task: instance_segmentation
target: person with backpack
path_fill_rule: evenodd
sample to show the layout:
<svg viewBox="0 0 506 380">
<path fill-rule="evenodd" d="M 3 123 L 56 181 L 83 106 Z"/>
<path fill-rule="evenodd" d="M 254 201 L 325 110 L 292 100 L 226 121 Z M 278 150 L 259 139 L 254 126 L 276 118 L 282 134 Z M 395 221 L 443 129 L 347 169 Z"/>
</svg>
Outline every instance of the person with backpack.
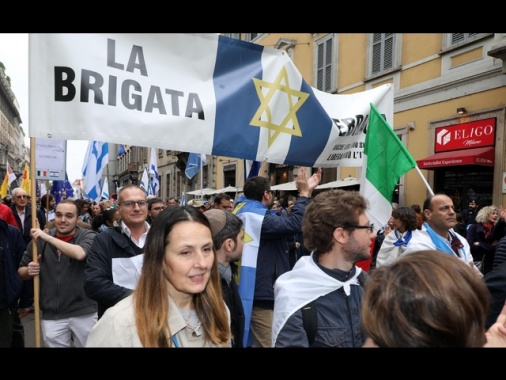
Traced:
<svg viewBox="0 0 506 380">
<path fill-rule="evenodd" d="M 357 191 L 329 190 L 318 194 L 306 208 L 302 223 L 302 230 L 305 246 L 312 251 L 310 256 L 304 256 L 299 259 L 292 270 L 281 275 L 274 284 L 274 293 L 275 297 L 272 330 L 272 347 L 361 347 L 365 340 L 360 321 L 363 287 L 369 275 L 354 263 L 370 258 L 370 244 L 376 233 L 366 214 L 367 202 Z"/>
</svg>

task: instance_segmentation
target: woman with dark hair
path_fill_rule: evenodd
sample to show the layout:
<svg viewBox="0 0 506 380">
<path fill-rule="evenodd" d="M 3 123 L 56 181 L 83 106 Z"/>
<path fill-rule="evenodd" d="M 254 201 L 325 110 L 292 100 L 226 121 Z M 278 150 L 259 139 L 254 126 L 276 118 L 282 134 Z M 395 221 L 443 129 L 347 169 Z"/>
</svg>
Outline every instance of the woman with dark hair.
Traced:
<svg viewBox="0 0 506 380">
<path fill-rule="evenodd" d="M 119 217 L 119 211 L 114 208 L 109 208 L 105 210 L 100 214 L 96 215 L 92 220 L 92 224 L 91 226 L 94 231 L 98 232 L 102 232 L 113 226 L 116 221 Z"/>
<path fill-rule="evenodd" d="M 421 231 L 417 229 L 417 215 L 415 211 L 412 207 L 398 207 L 392 211 L 392 215 L 390 220 L 393 230 L 385 236 L 377 255 L 376 260 L 376 268 L 386 265 L 396 260 L 403 254 L 412 238 L 416 240 Z"/>
<path fill-rule="evenodd" d="M 230 314 L 223 300 L 217 260 L 213 247 L 213 241 L 210 224 L 205 215 L 191 206 L 170 207 L 161 212 L 154 221 L 147 236 L 141 273 L 136 288 L 133 293 L 108 309 L 93 328 L 87 343 L 88 347 L 231 347 Z"/>
<path fill-rule="evenodd" d="M 54 221 L 55 217 L 55 200 L 54 196 L 48 193 L 46 193 L 41 197 L 40 204 L 40 210 L 42 213 L 44 222 L 46 223 L 40 227 L 43 229 L 46 227 L 47 223 Z"/>
</svg>

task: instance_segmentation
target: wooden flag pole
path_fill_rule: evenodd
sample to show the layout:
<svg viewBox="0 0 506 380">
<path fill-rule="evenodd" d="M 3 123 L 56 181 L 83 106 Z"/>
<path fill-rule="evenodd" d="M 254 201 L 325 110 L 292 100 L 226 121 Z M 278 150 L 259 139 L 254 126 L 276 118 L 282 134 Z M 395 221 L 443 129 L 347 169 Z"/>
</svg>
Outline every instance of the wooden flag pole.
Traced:
<svg viewBox="0 0 506 380">
<path fill-rule="evenodd" d="M 32 213 L 31 217 L 32 227 L 37 226 L 38 221 L 37 217 L 36 193 L 36 180 L 33 180 L 35 169 L 35 138 L 31 137 L 30 140 L 30 170 L 32 174 L 31 189 L 32 196 L 31 197 L 31 203 Z M 34 295 L 34 301 L 33 308 L 34 306 L 35 340 L 35 344 L 37 348 L 41 347 L 40 322 L 39 295 L 39 275 L 33 277 Z M 32 261 L 37 264 L 38 261 L 37 242 L 32 238 L 31 245 L 32 243 Z M 43 228 L 43 226 L 39 226 L 39 228 Z"/>
</svg>

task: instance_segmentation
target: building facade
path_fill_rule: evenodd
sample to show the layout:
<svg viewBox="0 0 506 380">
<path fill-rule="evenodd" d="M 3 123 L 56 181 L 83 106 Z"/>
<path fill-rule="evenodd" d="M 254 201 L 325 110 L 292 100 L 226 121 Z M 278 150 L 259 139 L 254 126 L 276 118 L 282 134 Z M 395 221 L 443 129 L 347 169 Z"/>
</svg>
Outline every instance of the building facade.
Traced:
<svg viewBox="0 0 506 380">
<path fill-rule="evenodd" d="M 22 127 L 22 122 L 20 114 L 20 107 L 11 87 L 10 78 L 8 75 L 8 70 L 0 61 L 0 178 L 1 182 L 5 178 L 8 162 L 18 178 L 22 175 L 25 163 L 30 161 L 30 149 L 25 144 L 25 133 Z M 15 181 L 11 184 L 11 188 L 21 185 L 21 179 Z"/>
</svg>

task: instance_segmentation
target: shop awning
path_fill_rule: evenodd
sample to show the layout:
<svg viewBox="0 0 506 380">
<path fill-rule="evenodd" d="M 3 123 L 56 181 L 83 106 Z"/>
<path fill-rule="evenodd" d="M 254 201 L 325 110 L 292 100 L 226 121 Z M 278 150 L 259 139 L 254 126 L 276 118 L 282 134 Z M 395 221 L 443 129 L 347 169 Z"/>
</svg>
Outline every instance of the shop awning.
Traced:
<svg viewBox="0 0 506 380">
<path fill-rule="evenodd" d="M 429 170 L 441 167 L 471 165 L 494 166 L 495 148 L 493 147 L 485 147 L 483 148 L 476 148 L 445 152 L 438 153 L 423 159 L 417 161 L 418 167 L 421 169 L 425 169 Z"/>
</svg>

